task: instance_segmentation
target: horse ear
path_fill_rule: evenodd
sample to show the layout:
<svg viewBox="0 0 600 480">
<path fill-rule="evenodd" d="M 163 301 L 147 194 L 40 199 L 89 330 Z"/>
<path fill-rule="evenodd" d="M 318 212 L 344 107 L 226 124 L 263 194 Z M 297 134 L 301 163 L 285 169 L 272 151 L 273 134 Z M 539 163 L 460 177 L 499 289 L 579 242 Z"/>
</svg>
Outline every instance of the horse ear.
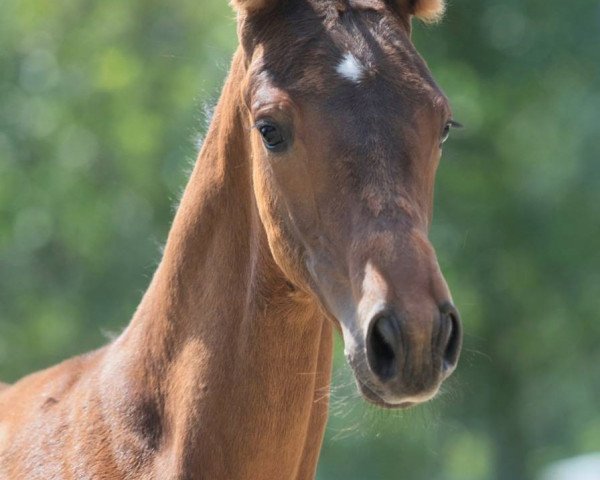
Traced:
<svg viewBox="0 0 600 480">
<path fill-rule="evenodd" d="M 445 9 L 445 0 L 399 0 L 403 7 L 407 10 L 409 14 L 414 16 L 427 23 L 432 23 L 440 20 L 444 13 Z"/>
<path fill-rule="evenodd" d="M 261 11 L 267 10 L 273 7 L 280 0 L 230 0 L 231 4 L 236 11 L 242 11 L 248 13 L 255 13 Z"/>
</svg>

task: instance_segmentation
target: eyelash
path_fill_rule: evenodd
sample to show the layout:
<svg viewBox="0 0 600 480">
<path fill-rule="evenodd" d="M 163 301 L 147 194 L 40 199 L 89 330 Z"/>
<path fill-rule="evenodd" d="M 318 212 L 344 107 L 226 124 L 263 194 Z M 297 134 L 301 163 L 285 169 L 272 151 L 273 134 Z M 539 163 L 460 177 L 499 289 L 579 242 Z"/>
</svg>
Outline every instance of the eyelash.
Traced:
<svg viewBox="0 0 600 480">
<path fill-rule="evenodd" d="M 462 124 L 451 119 L 451 120 L 447 121 L 442 131 L 441 137 L 440 146 L 447 140 L 450 134 L 451 129 L 454 128 L 462 128 Z"/>
</svg>

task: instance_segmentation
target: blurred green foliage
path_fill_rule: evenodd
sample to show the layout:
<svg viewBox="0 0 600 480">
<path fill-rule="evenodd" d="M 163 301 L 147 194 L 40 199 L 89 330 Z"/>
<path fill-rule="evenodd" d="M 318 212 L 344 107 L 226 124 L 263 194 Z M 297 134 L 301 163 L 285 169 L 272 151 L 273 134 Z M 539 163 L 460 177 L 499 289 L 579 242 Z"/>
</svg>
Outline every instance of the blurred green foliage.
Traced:
<svg viewBox="0 0 600 480">
<path fill-rule="evenodd" d="M 449 480 L 534 478 L 549 461 L 600 449 L 600 6 L 595 0 L 465 0 L 452 2 L 443 24 L 431 28 L 416 24 L 415 42 L 453 104 L 455 118 L 467 126 L 448 142 L 437 180 L 436 217 L 431 235 L 464 320 L 466 335 L 462 362 L 441 397 L 425 406 L 403 413 L 378 412 L 360 402 L 341 356 L 337 355 L 331 419 L 319 469 L 318 479 L 432 479 Z M 225 0 L 164 2 L 103 0 L 3 0 L 0 4 L 0 377 L 8 381 L 106 342 L 106 336 L 125 327 L 157 263 L 189 162 L 196 156 L 195 137 L 205 130 L 204 105 L 214 103 L 236 44 L 234 17 Z"/>
</svg>

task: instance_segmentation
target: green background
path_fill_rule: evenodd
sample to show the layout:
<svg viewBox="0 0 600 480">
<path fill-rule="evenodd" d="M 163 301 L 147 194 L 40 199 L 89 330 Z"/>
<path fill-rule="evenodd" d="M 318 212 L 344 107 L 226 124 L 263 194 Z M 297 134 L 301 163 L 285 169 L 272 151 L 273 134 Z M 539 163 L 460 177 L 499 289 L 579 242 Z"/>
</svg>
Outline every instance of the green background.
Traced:
<svg viewBox="0 0 600 480">
<path fill-rule="evenodd" d="M 464 321 L 465 343 L 459 368 L 436 401 L 406 412 L 383 412 L 364 405 L 337 350 L 331 418 L 319 469 L 318 479 L 534 479 L 551 461 L 600 450 L 600 3 L 596 0 L 453 0 L 441 25 L 416 25 L 414 41 L 452 102 L 456 119 L 465 124 L 446 145 L 437 180 L 436 209 L 432 238 Z M 0 378 L 8 381 L 99 345 L 126 325 L 159 259 L 176 203 L 197 150 L 196 139 L 205 131 L 208 107 L 216 101 L 236 43 L 234 17 L 225 0 L 160 2 L 155 0 L 0 0 Z"/>
</svg>

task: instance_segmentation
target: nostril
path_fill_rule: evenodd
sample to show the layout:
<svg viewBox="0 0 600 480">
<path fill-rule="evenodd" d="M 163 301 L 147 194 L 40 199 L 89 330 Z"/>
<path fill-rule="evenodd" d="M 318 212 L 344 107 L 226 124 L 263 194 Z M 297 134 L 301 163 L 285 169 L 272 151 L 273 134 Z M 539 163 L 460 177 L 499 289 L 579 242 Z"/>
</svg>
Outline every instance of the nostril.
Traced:
<svg viewBox="0 0 600 480">
<path fill-rule="evenodd" d="M 445 371 L 452 370 L 456 365 L 460 352 L 462 340 L 462 337 L 460 321 L 458 313 L 454 307 L 449 306 L 442 310 L 442 317 L 445 324 L 444 328 L 446 329 L 445 340 L 443 344 L 443 370 Z"/>
<path fill-rule="evenodd" d="M 367 357 L 372 371 L 382 380 L 388 380 L 393 377 L 396 372 L 396 346 L 399 342 L 399 329 L 398 324 L 394 317 L 390 315 L 382 315 L 373 321 L 370 333 L 368 337 Z"/>
</svg>

